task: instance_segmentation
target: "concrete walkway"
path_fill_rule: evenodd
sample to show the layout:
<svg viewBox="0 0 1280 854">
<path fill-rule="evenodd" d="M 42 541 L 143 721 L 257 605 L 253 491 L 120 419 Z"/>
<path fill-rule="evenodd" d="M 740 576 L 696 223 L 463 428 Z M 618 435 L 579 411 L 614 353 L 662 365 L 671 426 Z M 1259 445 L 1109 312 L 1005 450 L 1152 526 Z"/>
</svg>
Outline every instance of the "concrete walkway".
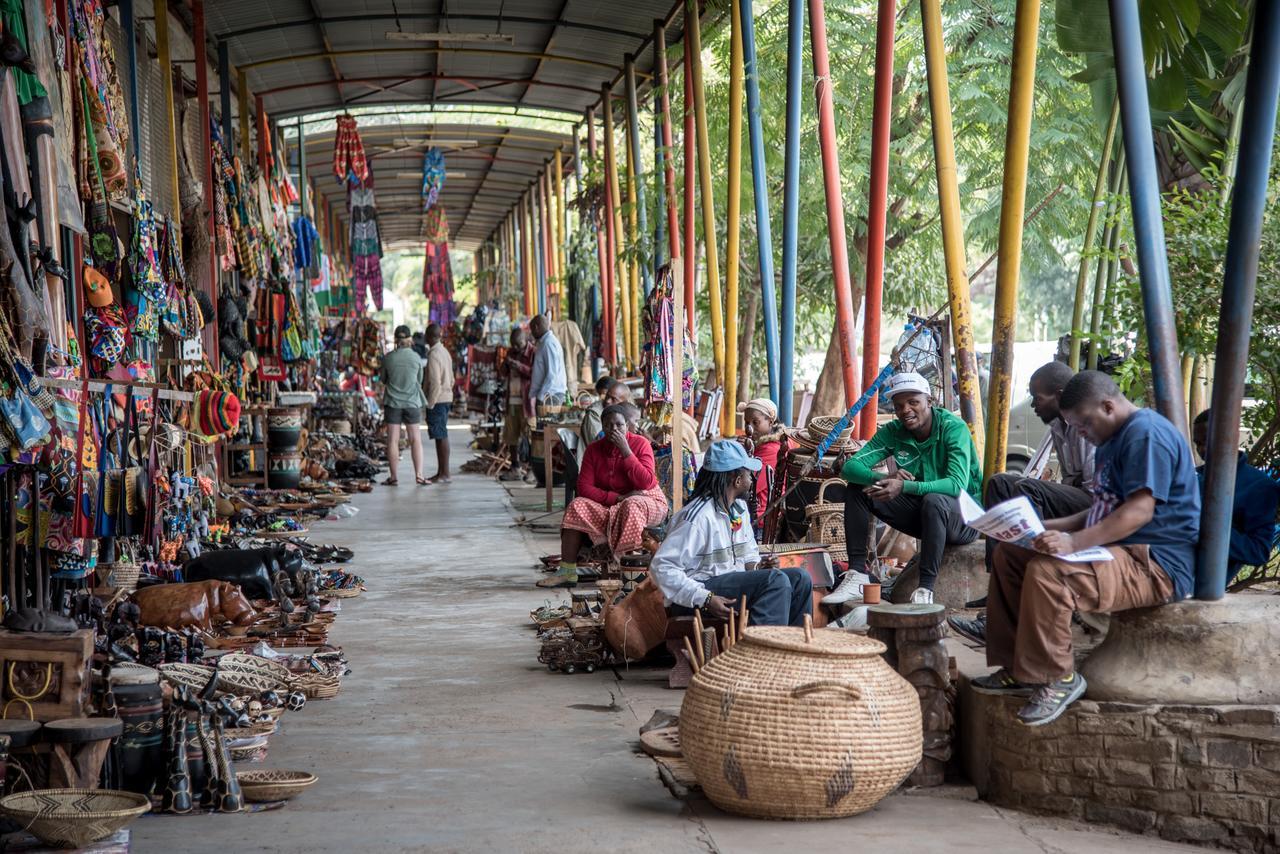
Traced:
<svg viewBox="0 0 1280 854">
<path fill-rule="evenodd" d="M 669 796 L 649 759 L 634 752 L 638 726 L 658 707 L 678 708 L 681 694 L 664 689 L 665 672 L 647 668 L 572 675 L 551 674 L 536 661 L 537 647 L 527 614 L 547 598 L 532 587 L 537 554 L 559 550 L 554 536 L 511 527 L 518 507 L 536 507 L 543 493 L 520 485 L 508 492 L 491 479 L 463 474 L 448 485 L 416 488 L 405 469 L 399 486 L 356 497 L 357 517 L 313 526 L 313 540 L 350 545 L 357 553 L 351 566 L 368 580 L 369 592 L 345 604 L 330 638 L 345 649 L 353 669 L 339 697 L 287 715 L 262 767 L 311 770 L 321 777 L 317 785 L 280 811 L 225 816 L 147 816 L 134 824 L 134 852 L 448 852 L 699 852 L 876 850 L 886 852 L 1170 852 L 1196 849 L 998 810 L 951 789 L 948 796 L 899 794 L 862 816 L 836 822 L 798 824 L 741 820 L 724 815 L 703 800 L 687 805 Z M 467 433 L 454 429 L 454 447 L 464 445 Z"/>
</svg>

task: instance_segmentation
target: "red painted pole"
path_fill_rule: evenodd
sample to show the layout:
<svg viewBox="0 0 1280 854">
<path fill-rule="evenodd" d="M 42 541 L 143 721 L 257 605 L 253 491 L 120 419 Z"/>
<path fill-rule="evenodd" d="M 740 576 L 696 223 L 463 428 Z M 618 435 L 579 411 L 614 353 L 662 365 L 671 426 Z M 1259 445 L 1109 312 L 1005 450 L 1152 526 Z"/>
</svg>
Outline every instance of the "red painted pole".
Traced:
<svg viewBox="0 0 1280 854">
<path fill-rule="evenodd" d="M 606 248 L 608 276 L 604 304 L 606 333 L 604 338 L 606 363 L 611 367 L 617 363 L 616 317 L 617 251 L 618 236 L 615 231 L 615 213 L 612 195 L 613 172 L 616 167 L 609 155 L 611 151 L 611 141 L 607 141 L 604 150 L 604 179 Z M 602 90 L 602 109 L 607 111 L 612 109 L 611 93 L 606 83 Z M 610 126 L 606 123 L 606 129 Z"/>
<path fill-rule="evenodd" d="M 696 133 L 693 100 L 692 76 L 690 72 L 690 44 L 686 37 L 684 43 L 684 71 L 683 75 L 684 101 L 683 105 L 684 113 L 684 244 L 686 251 L 683 261 L 684 271 L 684 302 L 687 326 L 690 336 L 696 336 L 694 320 L 695 313 L 696 247 L 695 225 L 696 209 L 695 201 L 696 165 Z"/>
<path fill-rule="evenodd" d="M 264 107 L 263 96 L 257 95 L 255 99 L 257 122 L 257 129 L 258 161 L 260 173 L 269 182 L 267 153 L 268 149 L 268 139 L 267 118 Z"/>
<path fill-rule="evenodd" d="M 860 395 L 854 350 L 854 316 L 845 226 L 843 202 L 841 194 L 833 100 L 825 23 L 824 0 L 809 0 L 810 26 L 822 165 L 823 171 L 835 292 L 836 330 L 840 348 L 841 370 L 847 406 L 851 406 Z"/>
<path fill-rule="evenodd" d="M 866 265 L 862 382 L 864 389 L 872 384 L 879 369 L 879 358 L 889 166 L 890 128 L 892 116 L 892 101 L 896 0 L 879 0 L 878 8 L 868 214 L 868 253 Z M 870 439 L 877 426 L 877 396 L 873 395 L 860 416 L 858 434 L 861 439 Z"/>
<path fill-rule="evenodd" d="M 202 127 L 202 155 L 204 203 L 207 225 L 211 246 L 217 246 L 213 180 L 211 130 L 211 114 L 207 67 L 205 36 L 205 17 L 203 0 L 192 0 L 194 57 L 196 68 L 196 82 Z M 215 316 L 205 328 L 203 335 L 204 352 L 211 354 L 211 360 L 215 370 L 220 370 L 220 356 L 216 334 L 218 326 L 216 311 L 218 291 L 218 265 L 216 252 L 209 252 L 209 278 L 207 292 L 215 309 Z"/>
<path fill-rule="evenodd" d="M 655 22 L 655 51 L 658 59 L 656 71 L 661 94 L 663 147 L 667 150 L 663 158 L 665 170 L 665 197 L 667 210 L 670 259 L 680 258 L 680 242 L 679 227 L 676 205 L 673 132 L 671 118 L 671 103 L 669 91 L 669 76 L 666 49 L 665 25 L 660 20 Z M 662 216 L 661 212 L 656 212 L 655 218 Z"/>
</svg>

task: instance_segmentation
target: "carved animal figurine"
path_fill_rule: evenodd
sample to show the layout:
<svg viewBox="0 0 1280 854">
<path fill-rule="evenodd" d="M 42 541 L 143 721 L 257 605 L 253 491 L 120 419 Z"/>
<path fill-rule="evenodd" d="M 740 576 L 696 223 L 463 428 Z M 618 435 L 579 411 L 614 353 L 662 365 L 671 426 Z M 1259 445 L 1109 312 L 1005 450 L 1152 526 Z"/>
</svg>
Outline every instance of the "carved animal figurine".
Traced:
<svg viewBox="0 0 1280 854">
<path fill-rule="evenodd" d="M 211 775 L 211 780 L 216 778 L 216 799 L 213 805 L 218 812 L 238 812 L 244 807 L 244 799 L 231 760 L 227 744 L 223 722 L 219 719 L 214 722 L 215 762 L 216 772 Z"/>
<path fill-rule="evenodd" d="M 165 718 L 165 740 L 167 776 L 162 796 L 161 811 L 182 814 L 190 812 L 192 807 L 191 781 L 187 759 L 186 738 L 186 712 L 176 703 L 169 708 Z"/>
<path fill-rule="evenodd" d="M 137 591 L 133 597 L 140 609 L 142 624 L 177 629 L 197 627 L 207 632 L 227 621 L 239 626 L 247 626 L 255 619 L 256 611 L 236 585 L 222 581 L 208 580 L 189 583 L 156 585 Z"/>
</svg>

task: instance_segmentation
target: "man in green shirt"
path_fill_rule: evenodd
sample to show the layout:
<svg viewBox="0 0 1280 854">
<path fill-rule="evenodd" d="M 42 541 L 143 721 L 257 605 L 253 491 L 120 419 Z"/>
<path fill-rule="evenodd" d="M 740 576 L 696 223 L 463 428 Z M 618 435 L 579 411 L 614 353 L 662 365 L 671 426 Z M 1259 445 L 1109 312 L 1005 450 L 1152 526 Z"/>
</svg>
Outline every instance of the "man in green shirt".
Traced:
<svg viewBox="0 0 1280 854">
<path fill-rule="evenodd" d="M 887 382 L 884 393 L 892 402 L 897 420 L 881 426 L 871 440 L 847 461 L 840 474 L 852 486 L 846 491 L 844 520 L 850 571 L 864 571 L 873 515 L 897 530 L 919 539 L 919 587 L 912 596 L 913 603 L 932 603 L 934 587 L 945 545 L 968 544 L 979 534 L 963 522 L 957 497 L 962 490 L 980 501 L 982 480 L 976 447 L 962 418 L 944 408 L 933 406 L 929 384 L 919 373 L 897 373 Z M 888 475 L 873 471 L 873 466 L 891 456 L 898 467 Z"/>
<path fill-rule="evenodd" d="M 424 369 L 422 360 L 412 347 L 412 337 L 408 326 L 400 325 L 394 332 L 395 348 L 383 357 L 381 377 L 384 388 L 383 406 L 387 428 L 387 460 L 390 474 L 382 484 L 392 486 L 398 485 L 397 472 L 400 428 L 402 424 L 407 431 L 416 482 L 421 485 L 427 482 L 422 476 L 422 457 L 420 427 L 425 400 L 422 390 Z"/>
</svg>

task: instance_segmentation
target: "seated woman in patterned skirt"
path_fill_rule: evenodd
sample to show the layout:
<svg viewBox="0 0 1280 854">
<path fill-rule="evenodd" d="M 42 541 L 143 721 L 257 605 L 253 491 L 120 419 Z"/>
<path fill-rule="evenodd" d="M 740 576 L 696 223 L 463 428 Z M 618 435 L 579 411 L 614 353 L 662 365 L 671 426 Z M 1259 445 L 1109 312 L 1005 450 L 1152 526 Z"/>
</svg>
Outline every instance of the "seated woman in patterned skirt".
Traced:
<svg viewBox="0 0 1280 854">
<path fill-rule="evenodd" d="M 556 574 L 538 582 L 539 587 L 574 587 L 577 583 L 577 556 L 585 538 L 594 544 L 607 543 L 615 556 L 639 548 L 644 528 L 662 522 L 668 513 L 668 504 L 656 478 L 654 456 L 648 439 L 634 432 L 640 411 L 630 404 L 607 406 L 602 415 L 603 437 L 589 445 L 581 463 L 577 483 L 577 496 L 567 508 L 561 530 L 561 564 Z"/>
</svg>

